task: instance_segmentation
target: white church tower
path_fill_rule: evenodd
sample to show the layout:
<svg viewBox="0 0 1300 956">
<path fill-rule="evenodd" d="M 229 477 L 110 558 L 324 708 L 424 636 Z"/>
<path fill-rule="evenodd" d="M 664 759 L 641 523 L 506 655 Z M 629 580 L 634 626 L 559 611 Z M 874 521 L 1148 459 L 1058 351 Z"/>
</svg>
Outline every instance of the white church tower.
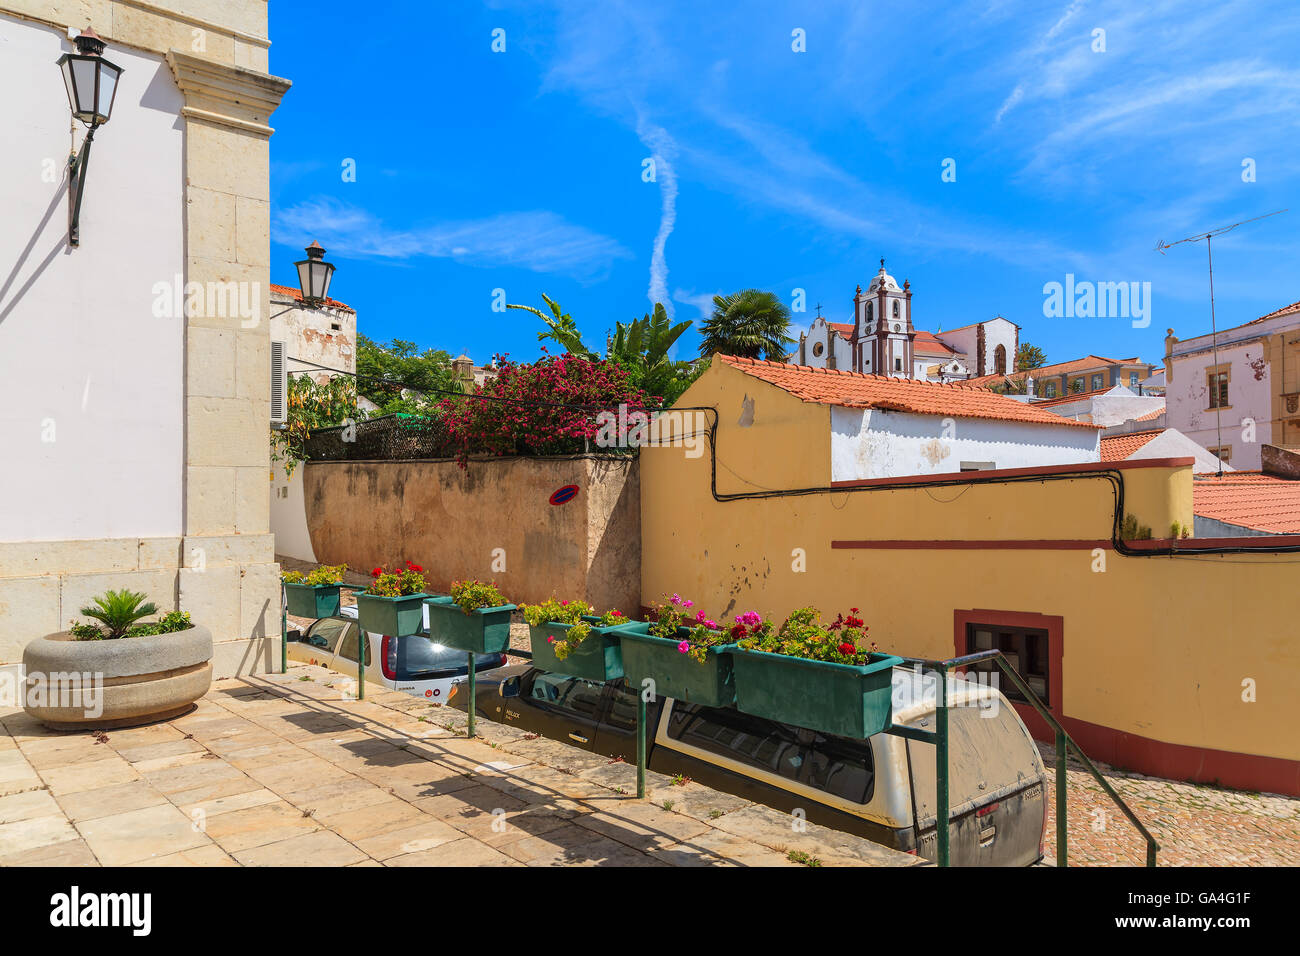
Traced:
<svg viewBox="0 0 1300 956">
<path fill-rule="evenodd" d="M 856 371 L 910 379 L 913 375 L 915 330 L 912 323 L 910 282 L 905 281 L 902 287 L 886 271 L 882 257 L 880 269 L 864 293 L 859 285 L 855 297 L 855 325 L 853 339 L 853 367 Z"/>
</svg>

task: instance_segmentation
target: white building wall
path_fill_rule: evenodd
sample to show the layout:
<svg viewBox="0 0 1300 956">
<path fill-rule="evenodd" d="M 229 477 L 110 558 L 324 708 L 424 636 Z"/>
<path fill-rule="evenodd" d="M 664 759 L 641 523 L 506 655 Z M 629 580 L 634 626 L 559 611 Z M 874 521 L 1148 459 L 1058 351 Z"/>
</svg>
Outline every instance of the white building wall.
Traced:
<svg viewBox="0 0 1300 956">
<path fill-rule="evenodd" d="M 357 318 L 355 313 L 335 308 L 312 309 L 303 306 L 301 301 L 273 292 L 271 297 L 272 315 L 269 322 L 271 340 L 286 342 L 287 367 L 290 373 L 301 372 L 310 375 L 321 384 L 333 377 L 333 373 L 322 371 L 309 371 L 313 365 L 354 373 L 356 368 L 356 344 Z"/>
<path fill-rule="evenodd" d="M 185 322 L 183 315 L 155 316 L 156 283 L 174 283 L 185 274 L 182 96 L 164 59 L 115 45 L 105 55 L 123 69 L 111 121 L 97 132 L 91 154 L 81 216 L 81 246 L 67 246 L 68 204 L 69 105 L 56 61 L 70 45 L 58 29 L 0 16 L 0 89 L 5 90 L 3 147 L 0 151 L 0 183 L 6 183 L 0 221 L 0 441 L 7 462 L 0 470 L 0 542 L 177 536 L 183 533 Z M 77 124 L 77 146 L 86 131 Z"/>
<path fill-rule="evenodd" d="M 1177 429 L 1205 448 L 1217 447 L 1221 444 L 1231 447 L 1231 463 L 1237 470 L 1258 470 L 1261 466 L 1261 444 L 1272 441 L 1270 368 L 1263 360 L 1263 343 L 1258 341 L 1218 348 L 1218 365 L 1230 365 L 1229 406 L 1220 410 L 1210 409 L 1207 370 L 1216 366 L 1214 352 L 1207 351 L 1173 359 L 1173 379 L 1166 384 L 1166 421 L 1169 427 Z M 1221 417 L 1221 432 L 1215 421 Z M 1254 434 L 1250 435 L 1252 421 Z"/>
<path fill-rule="evenodd" d="M 961 472 L 964 462 L 999 469 L 1098 462 L 1100 430 L 1069 425 L 1060 426 L 923 415 L 882 410 L 831 407 L 831 461 L 833 481 Z"/>
<path fill-rule="evenodd" d="M 831 328 L 823 318 L 816 317 L 808 331 L 804 349 L 805 353 L 803 364 L 810 367 L 821 368 L 829 367 L 827 359 L 832 350 L 835 358 L 835 368 L 853 371 L 852 352 L 852 344 Z M 816 353 L 815 346 L 820 343 L 823 347 L 820 355 Z M 790 361 L 797 361 L 797 351 Z"/>
<path fill-rule="evenodd" d="M 1167 429 L 1129 456 L 1129 460 L 1142 459 L 1159 459 L 1193 457 L 1195 461 L 1194 473 L 1218 472 L 1220 464 L 1218 458 L 1178 430 Z M 1225 472 L 1237 470 L 1224 463 L 1222 467 Z"/>
<path fill-rule="evenodd" d="M 273 461 L 272 466 L 272 488 L 270 506 L 270 525 L 275 541 L 275 553 L 277 557 L 284 556 L 310 562 L 317 562 L 306 519 L 303 470 L 304 463 L 298 462 L 292 474 L 287 476 L 283 462 Z"/>
</svg>

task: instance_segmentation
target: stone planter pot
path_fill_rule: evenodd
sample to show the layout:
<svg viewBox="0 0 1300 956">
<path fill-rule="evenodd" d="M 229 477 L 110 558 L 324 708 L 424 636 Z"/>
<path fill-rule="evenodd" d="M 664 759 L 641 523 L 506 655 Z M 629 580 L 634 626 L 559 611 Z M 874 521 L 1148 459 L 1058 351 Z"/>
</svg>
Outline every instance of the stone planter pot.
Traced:
<svg viewBox="0 0 1300 956">
<path fill-rule="evenodd" d="M 188 711 L 211 687 L 213 642 L 209 630 L 197 625 L 186 630 L 167 634 L 104 640 L 75 640 L 66 632 L 47 635 L 28 644 L 23 653 L 25 711 L 45 724 L 58 729 L 103 728 L 130 726 L 175 717 Z"/>
</svg>

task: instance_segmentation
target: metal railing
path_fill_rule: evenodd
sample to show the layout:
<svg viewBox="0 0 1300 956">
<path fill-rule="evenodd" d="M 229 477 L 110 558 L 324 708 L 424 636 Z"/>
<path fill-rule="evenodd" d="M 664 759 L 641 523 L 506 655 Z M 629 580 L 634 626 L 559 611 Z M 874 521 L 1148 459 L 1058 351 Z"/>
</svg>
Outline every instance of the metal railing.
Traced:
<svg viewBox="0 0 1300 956">
<path fill-rule="evenodd" d="M 950 866 L 949 738 L 948 727 L 949 693 L 949 671 L 993 659 L 1033 708 L 1055 732 L 1056 768 L 1055 801 L 1056 847 L 1056 866 L 1068 866 L 1067 839 L 1067 785 L 1066 768 L 1068 751 L 1072 750 L 1078 759 L 1137 830 L 1146 842 L 1146 867 L 1156 867 L 1159 844 L 1130 808 L 1015 669 L 1007 661 L 1000 651 L 989 650 L 941 661 L 910 658 L 903 658 L 906 662 L 938 675 L 937 684 L 942 683 L 943 694 L 936 693 L 935 708 L 936 730 L 928 731 L 913 728 L 891 727 L 885 733 L 936 744 L 937 855 L 939 867 Z"/>
</svg>

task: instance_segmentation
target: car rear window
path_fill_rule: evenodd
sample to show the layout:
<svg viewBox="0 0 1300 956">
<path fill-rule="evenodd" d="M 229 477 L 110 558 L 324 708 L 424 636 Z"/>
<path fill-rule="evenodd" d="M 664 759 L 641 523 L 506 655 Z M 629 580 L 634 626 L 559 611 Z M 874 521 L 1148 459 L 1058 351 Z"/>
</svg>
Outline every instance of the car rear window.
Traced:
<svg viewBox="0 0 1300 956">
<path fill-rule="evenodd" d="M 806 748 L 801 745 L 793 728 L 749 715 L 727 708 L 706 708 L 675 701 L 667 730 L 670 738 L 706 751 L 791 780 L 800 779 L 807 756 Z"/>
<path fill-rule="evenodd" d="M 466 652 L 434 643 L 427 637 L 420 634 L 388 640 L 388 662 L 390 670 L 397 672 L 400 679 L 422 679 L 449 672 L 463 671 L 467 669 L 468 656 Z M 485 655 L 475 655 L 476 668 L 484 669 L 498 666 L 500 659 L 498 654 Z"/>
<path fill-rule="evenodd" d="M 869 741 L 853 741 L 842 738 L 816 734 L 810 749 L 808 784 L 829 794 L 861 804 L 870 804 L 874 790 L 874 759 Z"/>
<path fill-rule="evenodd" d="M 333 653 L 338 643 L 340 635 L 348 627 L 350 622 L 341 618 L 323 618 L 312 624 L 302 642 Z"/>
</svg>

